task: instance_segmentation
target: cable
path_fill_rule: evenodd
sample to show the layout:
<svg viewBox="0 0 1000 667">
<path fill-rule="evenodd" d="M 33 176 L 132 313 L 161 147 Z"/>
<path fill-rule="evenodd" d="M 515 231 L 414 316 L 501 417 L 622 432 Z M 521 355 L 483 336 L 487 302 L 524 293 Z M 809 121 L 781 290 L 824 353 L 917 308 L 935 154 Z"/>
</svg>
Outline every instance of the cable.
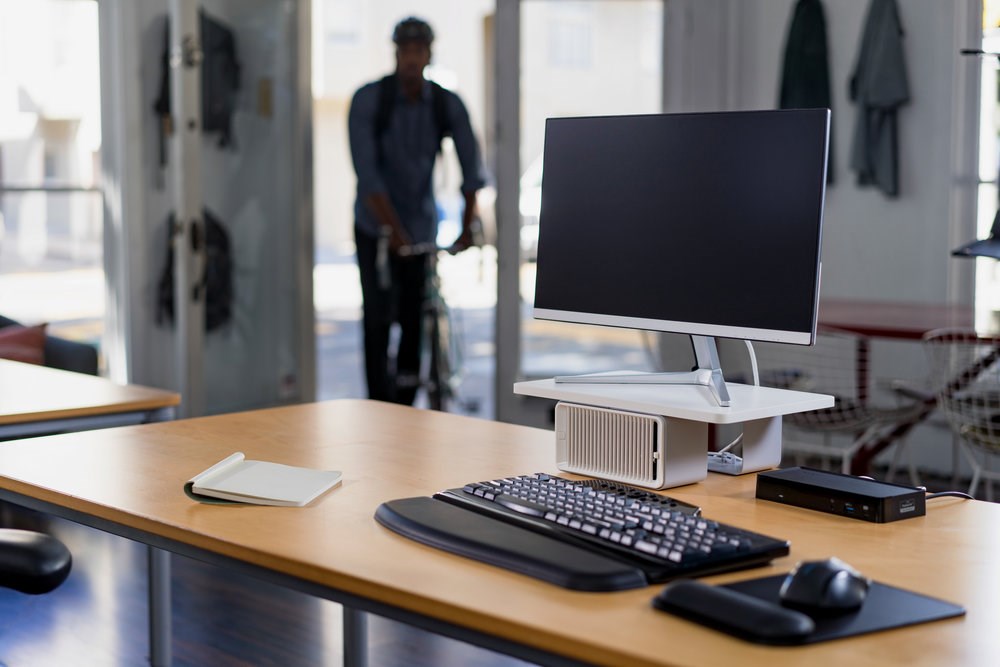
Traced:
<svg viewBox="0 0 1000 667">
<path fill-rule="evenodd" d="M 715 452 L 720 454 L 728 451 L 732 448 L 738 444 L 742 442 L 743 434 L 739 434 L 734 440 L 724 447 Z"/>
<path fill-rule="evenodd" d="M 924 500 L 928 500 L 940 497 L 957 497 L 972 500 L 974 500 L 974 497 L 966 493 L 958 491 L 947 491 L 932 493 L 928 493 L 925 486 L 915 486 L 916 490 L 924 491 L 926 495 Z M 864 475 L 860 475 L 856 477 L 873 481 L 877 481 L 872 477 Z"/>
<path fill-rule="evenodd" d="M 972 500 L 974 500 L 974 497 L 966 493 L 958 491 L 946 491 L 927 494 L 925 499 L 928 500 L 941 497 L 957 497 Z"/>
<path fill-rule="evenodd" d="M 744 339 L 747 349 L 750 361 L 754 386 L 759 386 L 759 376 L 756 357 L 754 349 L 750 340 Z M 744 433 L 740 433 L 734 440 L 717 451 L 715 454 L 721 454 L 726 452 L 733 448 L 742 442 Z"/>
<path fill-rule="evenodd" d="M 754 386 L 760 386 L 757 362 L 754 349 L 750 340 L 744 338 L 744 342 L 747 348 L 750 361 Z"/>
</svg>

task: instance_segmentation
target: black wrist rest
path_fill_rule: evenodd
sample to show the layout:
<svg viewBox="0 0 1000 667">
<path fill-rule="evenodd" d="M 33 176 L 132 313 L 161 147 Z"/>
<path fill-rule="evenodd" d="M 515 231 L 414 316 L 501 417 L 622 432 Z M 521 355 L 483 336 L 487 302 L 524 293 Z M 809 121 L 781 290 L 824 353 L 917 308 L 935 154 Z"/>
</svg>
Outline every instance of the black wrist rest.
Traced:
<svg viewBox="0 0 1000 667">
<path fill-rule="evenodd" d="M 720 586 L 713 586 L 693 580 L 680 580 L 668 583 L 652 602 L 655 608 L 750 641 L 767 644 L 785 645 L 801 643 L 815 631 L 815 623 L 809 616 L 768 601 Z"/>
<path fill-rule="evenodd" d="M 380 505 L 375 514 L 375 519 L 386 528 L 418 542 L 456 554 L 550 582 L 566 588 L 585 591 L 613 591 L 644 587 L 648 582 L 643 572 L 637 567 L 537 533 L 428 497 L 416 497 L 389 501 Z"/>
<path fill-rule="evenodd" d="M 64 544 L 55 538 L 38 532 L 15 529 L 0 529 L 0 586 L 31 594 L 40 594 L 49 592 L 59 586 L 66 578 L 71 570 L 72 560 L 71 554 Z"/>
</svg>

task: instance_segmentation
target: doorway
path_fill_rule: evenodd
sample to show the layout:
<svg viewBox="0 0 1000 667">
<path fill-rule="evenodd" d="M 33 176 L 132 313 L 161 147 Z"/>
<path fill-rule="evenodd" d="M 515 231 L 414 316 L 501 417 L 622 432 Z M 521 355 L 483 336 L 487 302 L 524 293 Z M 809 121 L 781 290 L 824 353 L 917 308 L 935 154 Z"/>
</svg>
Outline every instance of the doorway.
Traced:
<svg viewBox="0 0 1000 667">
<path fill-rule="evenodd" d="M 487 154 L 488 33 L 495 0 L 455 3 L 448 0 L 426 0 L 415 11 L 411 3 L 392 1 L 372 3 L 361 0 L 315 0 L 313 7 L 313 82 L 315 229 L 314 295 L 316 312 L 317 364 L 317 398 L 326 399 L 366 396 L 361 337 L 361 293 L 354 253 L 353 212 L 356 182 L 347 137 L 347 118 L 352 96 L 361 85 L 378 79 L 394 69 L 394 46 L 390 38 L 395 23 L 415 12 L 434 28 L 433 59 L 424 76 L 459 94 L 468 109 L 474 133 Z M 493 366 L 493 315 L 496 298 L 495 276 L 496 250 L 487 232 L 486 245 L 454 256 L 442 254 L 438 263 L 443 295 L 449 305 L 458 341 L 462 375 L 454 405 L 457 410 L 479 416 L 490 416 Z M 435 171 L 435 189 L 439 219 L 438 245 L 448 246 L 459 232 L 461 172 L 449 138 L 445 140 Z M 492 226 L 492 187 L 481 190 L 479 207 L 488 231 Z M 426 397 L 420 391 L 416 405 L 427 406 Z"/>
</svg>

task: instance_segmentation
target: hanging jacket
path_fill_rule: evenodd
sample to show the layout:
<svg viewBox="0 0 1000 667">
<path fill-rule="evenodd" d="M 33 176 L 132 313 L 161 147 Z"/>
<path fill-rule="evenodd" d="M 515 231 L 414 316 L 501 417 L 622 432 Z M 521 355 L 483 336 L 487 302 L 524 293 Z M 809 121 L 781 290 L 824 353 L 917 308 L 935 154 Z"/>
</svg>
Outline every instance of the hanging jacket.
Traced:
<svg viewBox="0 0 1000 667">
<path fill-rule="evenodd" d="M 903 49 L 903 30 L 895 0 L 872 0 L 865 23 L 855 68 L 850 80 L 849 97 L 857 106 L 857 117 L 851 152 L 850 168 L 858 173 L 858 185 L 873 185 L 892 198 L 899 194 L 898 137 L 898 108 L 910 100 L 910 94 Z"/>
<path fill-rule="evenodd" d="M 828 55 L 826 21 L 821 0 L 798 0 L 794 8 L 785 45 L 779 96 L 779 108 L 788 109 L 823 108 L 832 109 Z M 834 176 L 832 126 L 830 148 L 828 155 L 827 182 L 833 184 Z"/>
</svg>

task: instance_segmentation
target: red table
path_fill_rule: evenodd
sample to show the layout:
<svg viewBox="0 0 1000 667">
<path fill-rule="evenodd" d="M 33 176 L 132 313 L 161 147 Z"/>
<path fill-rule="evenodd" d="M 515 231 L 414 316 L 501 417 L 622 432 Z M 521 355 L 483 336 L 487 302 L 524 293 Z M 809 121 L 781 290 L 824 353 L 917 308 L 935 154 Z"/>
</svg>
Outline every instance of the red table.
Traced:
<svg viewBox="0 0 1000 667">
<path fill-rule="evenodd" d="M 872 338 L 920 341 L 925 333 L 940 328 L 955 327 L 972 328 L 974 324 L 974 309 L 970 306 L 951 304 L 852 300 L 842 299 L 821 299 L 817 325 L 848 331 Z"/>
<path fill-rule="evenodd" d="M 920 341 L 925 334 L 935 329 L 957 327 L 970 329 L 974 327 L 974 310 L 971 306 L 952 304 L 836 299 L 821 299 L 818 316 L 818 329 L 836 329 L 858 334 L 857 357 L 859 400 L 867 399 L 868 376 L 869 340 L 873 338 L 903 341 Z M 908 432 L 931 413 L 936 405 L 936 396 L 927 396 L 915 418 L 899 424 L 859 450 L 852 462 L 852 474 L 866 474 L 874 457 Z"/>
</svg>

